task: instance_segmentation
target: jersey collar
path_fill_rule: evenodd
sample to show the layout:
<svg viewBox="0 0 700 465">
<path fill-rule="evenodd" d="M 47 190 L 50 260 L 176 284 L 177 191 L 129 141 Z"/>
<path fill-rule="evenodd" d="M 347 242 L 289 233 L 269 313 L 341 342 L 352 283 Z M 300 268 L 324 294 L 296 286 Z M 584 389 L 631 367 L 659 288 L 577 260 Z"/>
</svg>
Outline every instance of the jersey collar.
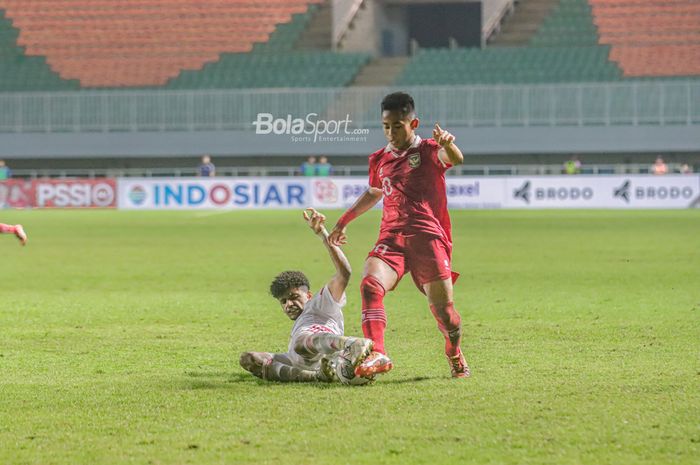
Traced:
<svg viewBox="0 0 700 465">
<path fill-rule="evenodd" d="M 389 153 L 395 157 L 398 158 L 405 156 L 408 152 L 414 149 L 418 148 L 422 140 L 418 134 L 415 134 L 414 140 L 408 148 L 402 151 L 397 149 L 390 143 L 386 145 L 385 152 Z"/>
</svg>

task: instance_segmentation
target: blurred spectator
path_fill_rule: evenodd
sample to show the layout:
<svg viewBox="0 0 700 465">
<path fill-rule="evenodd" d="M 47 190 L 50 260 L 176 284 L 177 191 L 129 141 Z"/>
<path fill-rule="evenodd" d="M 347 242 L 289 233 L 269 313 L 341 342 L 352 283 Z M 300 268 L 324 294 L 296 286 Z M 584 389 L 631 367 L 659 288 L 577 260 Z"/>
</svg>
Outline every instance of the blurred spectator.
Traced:
<svg viewBox="0 0 700 465">
<path fill-rule="evenodd" d="M 198 176 L 203 177 L 212 177 L 216 175 L 215 170 L 215 165 L 211 162 L 211 158 L 209 155 L 205 155 L 202 157 L 202 161 L 198 168 Z"/>
<path fill-rule="evenodd" d="M 564 163 L 564 174 L 571 175 L 580 174 L 582 165 L 580 161 L 577 156 L 573 156 Z"/>
<path fill-rule="evenodd" d="M 300 172 L 302 176 L 316 176 L 316 157 L 311 156 L 300 166 Z"/>
<path fill-rule="evenodd" d="M 657 156 L 655 163 L 652 165 L 651 169 L 651 173 L 655 175 L 664 175 L 668 173 L 668 168 L 666 164 L 661 156 Z"/>
<path fill-rule="evenodd" d="M 680 168 L 680 173 L 683 174 L 692 174 L 693 172 L 692 168 L 690 167 L 688 163 L 683 163 Z"/>
<path fill-rule="evenodd" d="M 327 156 L 322 156 L 319 158 L 319 162 L 316 166 L 316 176 L 330 176 L 332 173 L 332 165 L 328 161 Z"/>
<path fill-rule="evenodd" d="M 0 160 L 0 181 L 10 179 L 12 175 L 10 168 L 7 166 L 4 160 Z"/>
</svg>

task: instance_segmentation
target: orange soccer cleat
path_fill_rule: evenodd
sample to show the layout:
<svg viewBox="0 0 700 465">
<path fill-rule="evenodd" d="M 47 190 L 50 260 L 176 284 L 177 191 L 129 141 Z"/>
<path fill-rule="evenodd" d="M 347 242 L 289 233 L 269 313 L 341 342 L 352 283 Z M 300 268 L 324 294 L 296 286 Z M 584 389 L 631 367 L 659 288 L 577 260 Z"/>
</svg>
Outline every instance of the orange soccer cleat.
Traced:
<svg viewBox="0 0 700 465">
<path fill-rule="evenodd" d="M 379 352 L 373 351 L 355 369 L 355 375 L 357 376 L 369 378 L 377 374 L 385 373 L 389 371 L 393 368 L 393 363 L 389 357 Z"/>
</svg>

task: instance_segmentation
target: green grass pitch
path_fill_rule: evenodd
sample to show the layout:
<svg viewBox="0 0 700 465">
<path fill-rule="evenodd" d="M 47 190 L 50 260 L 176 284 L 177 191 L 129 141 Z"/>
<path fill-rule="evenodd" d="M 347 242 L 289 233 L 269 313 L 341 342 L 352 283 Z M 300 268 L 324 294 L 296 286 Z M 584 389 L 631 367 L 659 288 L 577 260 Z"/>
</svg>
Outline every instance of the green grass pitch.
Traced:
<svg viewBox="0 0 700 465">
<path fill-rule="evenodd" d="M 386 300 L 389 323 L 387 346 L 396 368 L 373 385 L 356 388 L 324 384 L 288 385 L 261 382 L 238 368 L 237 357 L 244 350 L 285 351 L 291 325 L 266 290 L 273 275 L 285 269 L 304 269 L 316 290 L 333 272 L 325 251 L 301 219 L 301 211 L 230 212 L 4 211 L 0 222 L 23 222 L 31 238 L 27 248 L 20 248 L 12 236 L 0 236 L 0 463 L 5 464 L 469 464 L 700 464 L 700 211 L 452 211 L 455 234 L 454 268 L 462 273 L 456 288 L 456 304 L 463 317 L 466 355 L 474 373 L 469 380 L 452 380 L 442 351 L 443 342 L 423 297 L 406 278 Z M 379 212 L 368 213 L 350 226 L 347 253 L 354 268 L 345 314 L 347 334 L 361 334 L 359 286 L 363 260 L 377 235 Z M 341 212 L 327 212 L 331 223 Z"/>
</svg>

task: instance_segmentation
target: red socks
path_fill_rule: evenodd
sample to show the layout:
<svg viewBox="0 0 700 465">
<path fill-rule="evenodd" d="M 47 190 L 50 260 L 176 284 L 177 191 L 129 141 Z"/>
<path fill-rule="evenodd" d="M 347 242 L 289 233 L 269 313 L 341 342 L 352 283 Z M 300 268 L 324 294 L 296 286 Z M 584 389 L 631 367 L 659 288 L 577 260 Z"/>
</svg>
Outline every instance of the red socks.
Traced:
<svg viewBox="0 0 700 465">
<path fill-rule="evenodd" d="M 374 346 L 373 350 L 385 354 L 384 343 L 384 334 L 387 322 L 383 301 L 386 291 L 379 281 L 372 276 L 365 276 L 361 282 L 362 308 L 362 328 L 365 337 L 370 339 L 374 342 Z"/>
<path fill-rule="evenodd" d="M 460 354 L 461 332 L 461 320 L 460 316 L 455 309 L 453 302 L 448 302 L 444 307 L 439 308 L 431 304 L 430 308 L 437 322 L 438 328 L 445 338 L 445 353 L 449 356 L 454 356 Z"/>
<path fill-rule="evenodd" d="M 17 231 L 16 230 L 15 226 L 13 225 L 4 224 L 0 223 L 0 233 L 8 233 L 13 234 Z"/>
</svg>

